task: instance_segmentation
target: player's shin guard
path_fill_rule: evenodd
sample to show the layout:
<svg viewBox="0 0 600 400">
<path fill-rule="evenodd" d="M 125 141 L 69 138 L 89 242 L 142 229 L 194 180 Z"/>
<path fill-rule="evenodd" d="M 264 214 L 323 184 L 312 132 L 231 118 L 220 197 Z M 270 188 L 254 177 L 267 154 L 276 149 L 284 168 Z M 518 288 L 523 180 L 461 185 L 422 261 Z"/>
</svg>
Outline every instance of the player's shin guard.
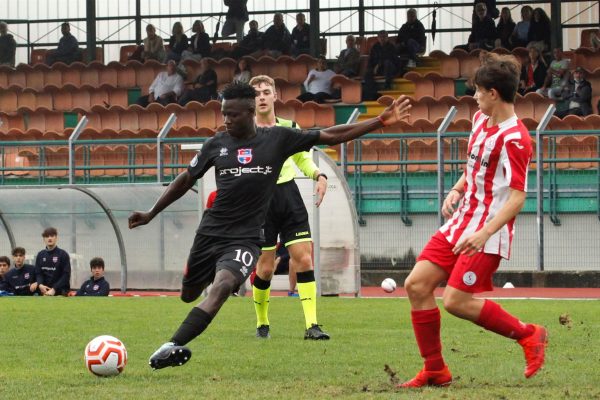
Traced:
<svg viewBox="0 0 600 400">
<path fill-rule="evenodd" d="M 264 325 L 269 325 L 268 314 L 269 303 L 270 295 L 270 287 L 271 281 L 266 281 L 262 279 L 257 275 L 254 280 L 253 289 L 253 297 L 257 319 L 257 327 Z"/>
<path fill-rule="evenodd" d="M 195 306 L 189 313 L 185 320 L 182 323 L 177 331 L 170 340 L 176 345 L 181 346 L 186 344 L 202 333 L 205 330 L 212 320 L 212 316 L 211 316 L 203 310 Z"/>
<path fill-rule="evenodd" d="M 533 325 L 523 323 L 518 319 L 507 312 L 498 304 L 490 300 L 486 300 L 476 323 L 476 324 L 488 330 L 503 336 L 517 340 L 521 339 L 530 335 L 533 333 L 534 329 Z"/>
<path fill-rule="evenodd" d="M 297 274 L 297 282 L 298 292 L 302 305 L 305 317 L 306 329 L 308 329 L 313 325 L 317 325 L 316 300 L 317 289 L 314 275 L 314 271 L 310 270 L 311 271 L 299 272 Z"/>
</svg>

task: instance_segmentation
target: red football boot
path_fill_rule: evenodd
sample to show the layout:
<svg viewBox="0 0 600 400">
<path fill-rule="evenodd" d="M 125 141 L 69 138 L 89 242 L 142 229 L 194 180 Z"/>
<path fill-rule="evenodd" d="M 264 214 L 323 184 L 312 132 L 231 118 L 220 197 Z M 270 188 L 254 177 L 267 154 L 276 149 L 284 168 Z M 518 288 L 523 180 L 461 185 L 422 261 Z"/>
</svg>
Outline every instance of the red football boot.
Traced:
<svg viewBox="0 0 600 400">
<path fill-rule="evenodd" d="M 534 331 L 531 335 L 519 340 L 518 343 L 522 346 L 526 361 L 526 367 L 524 373 L 526 378 L 529 378 L 533 376 L 543 367 L 545 359 L 545 347 L 546 349 L 548 339 L 547 330 L 542 326 L 534 324 Z"/>
<path fill-rule="evenodd" d="M 452 382 L 452 377 L 451 373 L 446 365 L 442 370 L 436 371 L 428 371 L 424 369 L 419 372 L 414 378 L 406 382 L 397 385 L 396 388 L 418 388 L 428 386 L 449 386 Z"/>
</svg>

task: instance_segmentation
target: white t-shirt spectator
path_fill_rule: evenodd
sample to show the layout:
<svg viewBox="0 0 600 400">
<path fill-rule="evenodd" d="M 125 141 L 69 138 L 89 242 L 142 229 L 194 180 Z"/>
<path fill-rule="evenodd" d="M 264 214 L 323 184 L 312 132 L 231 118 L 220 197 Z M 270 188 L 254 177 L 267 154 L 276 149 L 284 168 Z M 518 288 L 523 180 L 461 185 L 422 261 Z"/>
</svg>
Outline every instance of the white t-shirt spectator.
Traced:
<svg viewBox="0 0 600 400">
<path fill-rule="evenodd" d="M 178 98 L 182 92 L 184 84 L 183 78 L 179 74 L 175 73 L 172 75 L 170 75 L 165 71 L 160 72 L 152 83 L 149 88 L 149 93 L 153 93 L 155 98 L 159 98 L 164 94 L 174 91 Z"/>
<path fill-rule="evenodd" d="M 308 74 L 307 78 L 304 82 L 304 86 L 307 91 L 314 94 L 322 92 L 332 94 L 331 82 L 331 78 L 335 75 L 335 72 L 329 69 L 323 71 L 319 71 L 313 68 Z M 314 79 L 310 80 L 311 76 L 314 76 Z"/>
</svg>

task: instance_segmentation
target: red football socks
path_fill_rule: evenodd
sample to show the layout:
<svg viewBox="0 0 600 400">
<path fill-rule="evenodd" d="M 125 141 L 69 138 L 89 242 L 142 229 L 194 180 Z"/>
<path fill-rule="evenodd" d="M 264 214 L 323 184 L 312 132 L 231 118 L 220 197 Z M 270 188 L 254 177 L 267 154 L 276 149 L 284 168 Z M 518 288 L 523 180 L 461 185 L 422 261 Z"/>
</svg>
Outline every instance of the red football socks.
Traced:
<svg viewBox="0 0 600 400">
<path fill-rule="evenodd" d="M 486 299 L 476 324 L 488 330 L 503 336 L 517 340 L 521 339 L 530 335 L 533 333 L 534 329 L 533 325 L 524 323 L 504 310 L 501 306 L 494 302 Z"/>
<path fill-rule="evenodd" d="M 411 311 L 411 317 L 415 336 L 421 355 L 425 361 L 425 370 L 430 371 L 439 371 L 445 368 L 443 357 L 441 352 L 442 348 L 440 336 L 440 329 L 441 321 L 440 312 L 438 308 L 427 310 L 415 310 Z"/>
</svg>

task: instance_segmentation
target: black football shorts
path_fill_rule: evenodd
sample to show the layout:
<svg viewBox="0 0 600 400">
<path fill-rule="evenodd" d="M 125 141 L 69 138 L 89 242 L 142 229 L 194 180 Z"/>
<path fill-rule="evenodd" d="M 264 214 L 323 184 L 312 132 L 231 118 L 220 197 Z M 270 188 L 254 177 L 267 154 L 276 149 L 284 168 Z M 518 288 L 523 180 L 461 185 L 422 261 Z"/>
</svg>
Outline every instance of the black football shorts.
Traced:
<svg viewBox="0 0 600 400">
<path fill-rule="evenodd" d="M 278 234 L 280 236 L 280 240 L 286 247 L 297 242 L 312 241 L 310 227 L 308 219 L 308 214 L 298 187 L 294 180 L 276 185 L 265 220 L 264 228 L 265 242 L 261 250 L 275 250 L 277 243 Z"/>
<path fill-rule="evenodd" d="M 243 283 L 251 274 L 255 266 L 260 254 L 260 249 L 258 245 L 252 241 L 247 239 L 230 239 L 196 234 L 188 259 L 183 278 L 183 286 L 188 286 L 198 287 L 202 290 L 213 282 L 215 275 L 218 270 L 225 269 L 229 270 L 238 278 L 239 284 Z"/>
</svg>

